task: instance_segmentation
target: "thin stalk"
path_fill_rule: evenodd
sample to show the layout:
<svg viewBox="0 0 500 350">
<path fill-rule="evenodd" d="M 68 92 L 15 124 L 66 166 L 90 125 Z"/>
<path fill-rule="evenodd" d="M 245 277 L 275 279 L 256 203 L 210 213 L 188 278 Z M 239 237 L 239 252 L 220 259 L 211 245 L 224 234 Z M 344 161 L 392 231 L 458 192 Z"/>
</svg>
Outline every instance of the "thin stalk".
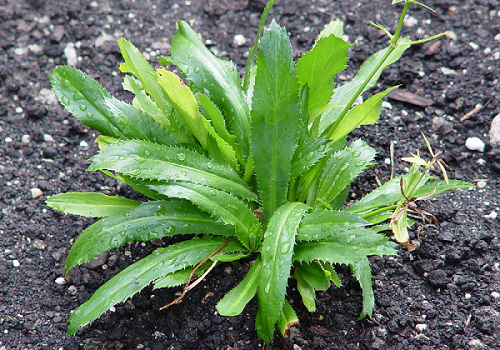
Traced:
<svg viewBox="0 0 500 350">
<path fill-rule="evenodd" d="M 246 66 L 245 71 L 243 85 L 243 91 L 246 91 L 248 88 L 250 80 L 250 74 L 251 66 L 255 57 L 257 50 L 261 34 L 266 20 L 270 10 L 274 4 L 276 0 L 269 0 L 266 5 L 262 14 L 259 26 L 253 46 L 250 48 Z"/>
<path fill-rule="evenodd" d="M 366 219 L 384 212 L 396 209 L 397 205 L 390 205 L 392 206 L 383 207 L 370 212 L 363 215 L 361 217 L 366 220 Z"/>
</svg>

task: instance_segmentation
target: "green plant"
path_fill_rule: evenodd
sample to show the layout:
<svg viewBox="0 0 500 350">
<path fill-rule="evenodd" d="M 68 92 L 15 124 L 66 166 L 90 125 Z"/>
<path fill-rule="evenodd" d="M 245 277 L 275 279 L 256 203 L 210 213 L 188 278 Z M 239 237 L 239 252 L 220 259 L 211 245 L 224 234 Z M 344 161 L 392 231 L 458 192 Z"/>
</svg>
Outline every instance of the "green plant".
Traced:
<svg viewBox="0 0 500 350">
<path fill-rule="evenodd" d="M 315 308 L 315 291 L 328 289 L 331 283 L 341 285 L 333 265 L 348 264 L 359 282 L 363 292 L 363 306 L 360 318 L 373 313 L 374 301 L 368 255 L 396 254 L 395 245 L 378 232 L 392 228 L 398 241 L 408 245 L 407 211 L 415 208 L 415 201 L 431 198 L 446 190 L 470 186 L 460 181 L 438 181 L 427 183 L 432 178 L 429 172 L 438 159 L 431 151 L 433 159 L 427 163 L 414 154 L 409 173 L 389 181 L 350 206 L 344 204 L 351 182 L 374 161 L 375 150 L 359 139 L 346 146 L 346 137 L 355 127 L 376 122 L 380 114 L 382 99 L 394 86 L 353 107 L 354 103 L 362 93 L 374 85 L 383 70 L 398 59 L 413 42 L 400 36 L 402 21 L 412 0 L 407 0 L 394 36 L 378 24 L 392 39 L 389 47 L 376 53 L 365 62 L 353 80 L 339 87 L 334 85 L 334 76 L 345 67 L 349 46 L 339 37 L 340 23 L 332 23 L 322 31 L 314 47 L 295 63 L 286 31 L 273 21 L 260 39 L 265 19 L 274 1 L 267 3 L 242 82 L 235 66 L 214 56 L 187 23 L 179 20 L 177 34 L 172 38 L 170 56 L 160 58 L 161 64 L 177 66 L 184 79 L 165 68 L 153 69 L 130 42 L 120 38 L 118 43 L 125 61 L 119 67 L 126 75 L 122 86 L 135 95 L 132 105 L 117 100 L 89 76 L 70 66 L 58 66 L 51 74 L 52 87 L 61 103 L 84 124 L 102 133 L 96 140 L 101 151 L 91 158 L 90 171 L 100 171 L 130 186 L 151 200 L 142 202 L 94 193 L 69 193 L 52 196 L 46 202 L 51 208 L 68 213 L 102 218 L 82 232 L 71 247 L 65 266 L 68 276 L 71 268 L 130 241 L 147 241 L 175 235 L 190 235 L 186 240 L 157 249 L 150 255 L 129 266 L 100 287 L 89 300 L 77 308 L 69 320 L 68 334 L 73 334 L 82 326 L 90 323 L 114 305 L 124 301 L 151 283 L 157 288 L 186 285 L 181 297 L 203 279 L 217 263 L 246 259 L 253 262 L 246 277 L 217 304 L 218 313 L 229 316 L 238 314 L 256 294 L 259 306 L 255 326 L 259 336 L 268 344 L 272 341 L 275 325 L 283 333 L 298 319 L 285 297 L 288 280 L 295 279 L 304 304 L 312 312 Z"/>
</svg>

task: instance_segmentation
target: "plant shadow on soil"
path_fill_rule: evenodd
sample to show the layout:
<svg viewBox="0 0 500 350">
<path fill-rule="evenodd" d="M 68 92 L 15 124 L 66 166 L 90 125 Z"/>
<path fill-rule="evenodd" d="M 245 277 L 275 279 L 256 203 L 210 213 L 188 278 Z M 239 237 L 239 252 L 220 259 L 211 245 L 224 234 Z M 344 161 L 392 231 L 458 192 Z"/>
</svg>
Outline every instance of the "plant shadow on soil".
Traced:
<svg viewBox="0 0 500 350">
<path fill-rule="evenodd" d="M 129 39 L 151 58 L 168 52 L 168 41 L 175 31 L 175 19 L 186 19 L 225 59 L 232 59 L 241 69 L 245 63 L 245 54 L 252 42 L 263 5 L 262 1 L 117 1 L 0 1 L 0 222 L 0 349 L 259 349 L 263 347 L 254 330 L 255 302 L 251 302 L 240 316 L 229 318 L 215 314 L 215 303 L 243 277 L 248 265 L 220 265 L 203 283 L 187 295 L 182 303 L 160 313 L 158 307 L 174 299 L 180 289 L 158 290 L 147 288 L 72 337 L 65 336 L 68 315 L 114 274 L 154 249 L 156 244 L 127 244 L 90 265 L 74 268 L 66 285 L 54 281 L 64 275 L 63 263 L 71 241 L 92 221 L 51 211 L 43 204 L 47 196 L 69 191 L 95 191 L 113 195 L 135 196 L 130 190 L 99 174 L 86 173 L 87 159 L 96 152 L 95 134 L 66 113 L 50 92 L 49 74 L 56 65 L 66 63 L 73 44 L 78 57 L 77 67 L 97 78 L 111 93 L 125 100 L 131 97 L 122 91 L 118 65 L 121 60 L 116 42 L 119 35 Z M 500 111 L 499 95 L 500 11 L 496 0 L 429 1 L 425 3 L 436 10 L 436 14 L 415 7 L 404 29 L 415 39 L 447 30 L 453 31 L 443 39 L 409 49 L 401 61 L 386 70 L 374 92 L 395 84 L 434 102 L 426 107 L 388 99 L 380 119 L 375 125 L 355 130 L 353 137 L 360 137 L 378 150 L 377 163 L 352 187 L 352 198 L 357 198 L 374 187 L 376 177 L 385 182 L 389 177 L 389 144 L 394 140 L 397 159 L 419 149 L 425 154 L 420 132 L 424 132 L 436 150 L 443 150 L 453 178 L 468 181 L 486 180 L 486 187 L 448 193 L 424 206 L 439 219 L 440 225 L 417 224 L 411 234 L 420 241 L 420 248 L 409 254 L 402 247 L 397 256 L 371 258 L 376 304 L 373 318 L 357 321 L 361 308 L 361 290 L 345 268 L 338 268 L 344 285 L 317 294 L 317 312 L 307 313 L 292 282 L 287 290 L 301 322 L 292 339 L 276 338 L 270 349 L 494 349 L 500 344 L 499 221 L 494 215 L 500 211 L 499 174 L 499 147 L 487 144 L 490 122 Z M 364 59 L 387 42 L 377 29 L 367 24 L 368 19 L 389 26 L 397 20 L 399 8 L 388 1 L 301 1 L 278 1 L 269 16 L 288 29 L 297 54 L 309 48 L 325 23 L 337 17 L 345 22 L 345 31 L 353 45 L 347 69 L 340 75 L 349 78 Z M 487 142 L 485 152 L 473 152 L 464 147 L 466 138 L 476 136 Z M 232 38 L 239 33 L 248 40 L 239 47 Z M 34 200 L 30 189 L 39 187 L 44 194 Z M 461 121 L 478 103 L 482 110 Z M 398 161 L 394 168 L 399 175 L 405 166 Z"/>
</svg>

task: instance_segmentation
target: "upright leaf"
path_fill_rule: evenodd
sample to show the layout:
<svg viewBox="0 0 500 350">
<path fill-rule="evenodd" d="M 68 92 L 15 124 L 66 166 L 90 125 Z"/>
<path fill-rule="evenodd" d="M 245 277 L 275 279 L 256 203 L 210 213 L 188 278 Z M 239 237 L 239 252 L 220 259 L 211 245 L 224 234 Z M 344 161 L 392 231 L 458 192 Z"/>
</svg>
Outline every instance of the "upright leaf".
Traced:
<svg viewBox="0 0 500 350">
<path fill-rule="evenodd" d="M 177 21 L 178 30 L 171 41 L 171 56 L 187 81 L 199 90 L 207 94 L 218 107 L 224 115 L 230 132 L 235 136 L 243 154 L 248 157 L 249 151 L 250 121 L 249 110 L 241 86 L 239 74 L 235 66 L 232 62 L 222 60 L 214 56 L 212 52 L 206 48 L 199 35 L 184 21 Z"/>
<path fill-rule="evenodd" d="M 69 319 L 68 335 L 74 335 L 79 328 L 94 321 L 111 307 L 131 297 L 156 279 L 200 262 L 225 242 L 225 238 L 203 237 L 180 242 L 165 248 L 159 248 L 150 255 L 129 266 L 100 287 L 89 300 L 76 309 Z M 218 254 L 241 250 L 242 246 L 231 240 Z"/>
<path fill-rule="evenodd" d="M 101 219 L 83 231 L 72 246 L 65 263 L 65 268 L 68 272 L 73 266 L 87 262 L 106 251 L 131 241 L 147 241 L 180 234 L 209 234 L 230 237 L 235 235 L 233 228 L 218 222 L 188 202 L 176 200 L 156 201 L 147 202 L 118 214 Z"/>
<path fill-rule="evenodd" d="M 206 185 L 226 191 L 250 200 L 255 200 L 256 196 L 230 166 L 216 163 L 204 156 L 185 148 L 161 145 L 145 141 L 136 140 L 132 141 L 121 141 L 117 144 L 111 145 L 101 150 L 98 154 L 91 158 L 92 163 L 88 170 L 92 171 L 104 169 L 111 170 L 140 179 L 164 181 L 186 181 Z"/>
<path fill-rule="evenodd" d="M 259 52 L 257 58 L 257 72 L 252 104 L 251 149 L 255 164 L 256 177 L 259 184 L 261 200 L 264 212 L 262 221 L 267 222 L 276 209 L 285 202 L 290 174 L 291 162 L 299 134 L 300 116 L 298 98 L 299 86 L 293 62 L 292 48 L 285 29 L 281 28 L 273 21 L 269 28 L 263 35 Z"/>
<path fill-rule="evenodd" d="M 114 117 L 106 105 L 106 98 L 111 98 L 110 93 L 96 81 L 88 75 L 73 67 L 67 66 L 58 66 L 51 72 L 50 79 L 54 91 L 58 99 L 65 107 L 70 112 L 83 124 L 105 135 L 121 139 L 123 135 Z"/>
<path fill-rule="evenodd" d="M 259 335 L 266 343 L 270 343 L 273 336 L 275 324 L 278 319 L 285 300 L 286 288 L 290 273 L 295 242 L 295 236 L 301 219 L 309 208 L 307 205 L 297 202 L 289 202 L 280 207 L 272 217 L 265 233 L 261 249 L 262 268 L 260 274 L 258 291 L 257 292 L 259 307 L 256 324 L 261 329 L 257 329 Z"/>
<path fill-rule="evenodd" d="M 296 68 L 298 77 L 301 84 L 309 86 L 309 101 L 308 108 L 310 113 L 315 109 L 328 103 L 334 89 L 334 78 L 336 74 L 344 69 L 347 61 L 347 53 L 350 46 L 341 39 L 332 34 L 327 37 L 322 38 L 314 47 L 313 49 L 306 53 L 298 60 Z"/>
<path fill-rule="evenodd" d="M 47 199 L 46 204 L 53 209 L 67 213 L 91 217 L 104 217 L 118 214 L 135 207 L 141 203 L 121 197 L 113 196 L 109 196 L 99 193 L 90 193 L 68 192 L 66 193 L 52 196 Z"/>
<path fill-rule="evenodd" d="M 196 138 L 205 149 L 207 148 L 207 133 L 200 120 L 200 114 L 197 101 L 189 87 L 183 84 L 183 83 L 177 75 L 165 69 L 157 69 L 158 81 L 165 93 L 165 97 L 177 112 L 184 122 L 188 129 Z"/>
</svg>

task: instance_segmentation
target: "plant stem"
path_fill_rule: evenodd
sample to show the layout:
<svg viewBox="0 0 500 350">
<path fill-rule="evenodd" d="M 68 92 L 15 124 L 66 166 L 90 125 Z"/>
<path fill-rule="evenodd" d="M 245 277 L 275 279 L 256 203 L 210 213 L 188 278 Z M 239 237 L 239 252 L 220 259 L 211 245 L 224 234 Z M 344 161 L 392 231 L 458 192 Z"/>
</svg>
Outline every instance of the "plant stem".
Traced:
<svg viewBox="0 0 500 350">
<path fill-rule="evenodd" d="M 268 15 L 270 10 L 274 4 L 276 0 L 269 0 L 266 5 L 262 14 L 259 26 L 253 46 L 250 48 L 246 66 L 245 71 L 243 85 L 243 91 L 247 91 L 250 80 L 250 73 L 252 64 L 257 51 L 258 46 L 260 37 Z"/>
</svg>

